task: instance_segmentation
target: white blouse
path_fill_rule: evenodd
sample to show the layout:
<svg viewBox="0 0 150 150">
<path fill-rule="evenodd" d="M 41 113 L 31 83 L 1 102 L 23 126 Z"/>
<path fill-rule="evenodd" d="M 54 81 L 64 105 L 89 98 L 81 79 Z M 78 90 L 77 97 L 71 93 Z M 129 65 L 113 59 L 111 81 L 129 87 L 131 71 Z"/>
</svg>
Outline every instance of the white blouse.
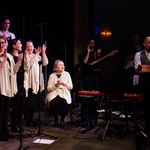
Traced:
<svg viewBox="0 0 150 150">
<path fill-rule="evenodd" d="M 11 37 L 11 39 L 15 39 L 16 35 L 15 37 L 15 34 L 9 31 L 9 35 L 7 36 L 6 34 L 6 38 Z M 4 34 L 1 30 L 0 32 L 0 36 L 4 36 Z"/>
<path fill-rule="evenodd" d="M 6 58 L 10 60 L 9 61 L 7 60 L 5 61 L 4 66 L 3 68 L 0 68 L 0 94 L 8 97 L 12 97 L 18 92 L 16 78 L 16 72 L 14 72 L 15 63 L 13 57 L 9 54 L 7 52 L 7 57 L 9 58 Z"/>
<path fill-rule="evenodd" d="M 40 91 L 43 91 L 45 89 L 44 84 L 44 76 L 42 72 L 42 65 L 39 64 L 39 61 L 43 61 L 43 64 L 43 65 L 47 65 L 48 63 L 49 62 L 44 62 L 45 61 L 41 59 L 43 58 L 40 56 L 37 58 L 33 57 L 36 55 L 34 54 L 30 54 L 29 57 L 29 61 L 30 65 L 29 70 L 26 70 L 24 76 L 24 86 L 26 90 L 26 96 L 28 96 L 28 90 L 30 87 L 33 91 L 33 93 L 37 94 L 39 90 L 40 87 Z"/>
<path fill-rule="evenodd" d="M 61 77 L 62 81 L 66 84 L 65 85 L 61 85 L 57 87 L 55 85 L 57 82 L 58 78 L 56 74 L 57 73 L 53 73 L 49 76 L 47 88 L 48 93 L 46 97 L 45 104 L 48 106 L 46 107 L 50 106 L 48 105 L 51 100 L 53 100 L 57 95 L 58 97 L 58 95 L 66 100 L 68 104 L 71 104 L 72 102 L 71 96 L 71 92 L 69 92 L 73 89 L 73 85 L 72 80 L 70 75 L 67 71 L 63 71 L 61 75 Z"/>
</svg>

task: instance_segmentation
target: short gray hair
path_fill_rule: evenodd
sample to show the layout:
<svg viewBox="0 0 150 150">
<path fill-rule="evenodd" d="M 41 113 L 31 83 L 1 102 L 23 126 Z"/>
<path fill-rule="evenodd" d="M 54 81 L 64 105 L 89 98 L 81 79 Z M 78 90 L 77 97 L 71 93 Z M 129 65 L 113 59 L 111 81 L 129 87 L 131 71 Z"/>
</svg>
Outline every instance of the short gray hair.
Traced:
<svg viewBox="0 0 150 150">
<path fill-rule="evenodd" d="M 59 62 L 63 62 L 63 61 L 58 59 L 58 60 L 55 61 L 53 67 L 53 71 L 56 72 L 56 69 L 57 65 Z"/>
</svg>

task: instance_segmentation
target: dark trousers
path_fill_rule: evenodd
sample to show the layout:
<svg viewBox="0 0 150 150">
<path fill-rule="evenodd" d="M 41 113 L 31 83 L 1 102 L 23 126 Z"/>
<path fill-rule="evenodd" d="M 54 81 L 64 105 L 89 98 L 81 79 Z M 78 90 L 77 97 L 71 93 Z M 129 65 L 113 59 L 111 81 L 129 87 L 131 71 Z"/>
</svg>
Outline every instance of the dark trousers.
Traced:
<svg viewBox="0 0 150 150">
<path fill-rule="evenodd" d="M 66 100 L 62 98 L 59 96 L 56 97 L 52 100 L 51 101 L 49 105 L 49 111 L 50 115 L 54 116 L 55 122 L 59 121 L 58 120 L 58 113 L 61 117 L 61 121 L 64 121 L 65 116 L 67 115 L 69 110 L 69 106 L 66 101 Z"/>
<path fill-rule="evenodd" d="M 0 134 L 7 133 L 8 133 L 7 127 L 8 123 L 9 110 L 10 106 L 10 102 L 11 102 L 9 97 L 8 97 L 1 95 L 0 96 Z"/>
<path fill-rule="evenodd" d="M 12 111 L 10 115 L 12 120 L 12 125 L 16 126 L 20 126 L 21 119 L 24 112 L 25 102 L 25 95 L 21 93 L 17 93 L 12 99 L 11 97 L 11 103 Z"/>
<path fill-rule="evenodd" d="M 32 89 L 29 89 L 28 94 L 28 96 L 25 101 L 25 107 L 24 114 L 26 122 L 26 124 L 34 123 L 33 122 L 33 120 L 34 114 L 38 106 L 39 100 L 40 96 L 39 98 L 39 92 L 38 94 L 34 94 L 32 91 Z"/>
</svg>

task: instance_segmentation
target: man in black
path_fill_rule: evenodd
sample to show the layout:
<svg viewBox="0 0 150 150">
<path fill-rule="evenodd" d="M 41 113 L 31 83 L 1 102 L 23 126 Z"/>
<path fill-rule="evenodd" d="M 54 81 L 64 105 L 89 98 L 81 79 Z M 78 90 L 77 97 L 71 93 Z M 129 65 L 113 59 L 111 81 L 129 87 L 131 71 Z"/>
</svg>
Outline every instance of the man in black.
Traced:
<svg viewBox="0 0 150 150">
<path fill-rule="evenodd" d="M 99 58 L 101 57 L 101 53 L 102 49 L 98 48 L 99 49 L 95 49 L 95 43 L 94 39 L 90 39 L 87 44 L 87 49 L 82 52 L 79 56 L 78 58 L 80 66 L 82 76 L 81 79 L 82 77 L 87 80 L 87 85 L 84 86 L 85 90 L 99 90 L 98 79 L 98 77 L 102 77 L 102 64 L 99 62 L 92 64 L 94 60 L 95 61 Z"/>
</svg>

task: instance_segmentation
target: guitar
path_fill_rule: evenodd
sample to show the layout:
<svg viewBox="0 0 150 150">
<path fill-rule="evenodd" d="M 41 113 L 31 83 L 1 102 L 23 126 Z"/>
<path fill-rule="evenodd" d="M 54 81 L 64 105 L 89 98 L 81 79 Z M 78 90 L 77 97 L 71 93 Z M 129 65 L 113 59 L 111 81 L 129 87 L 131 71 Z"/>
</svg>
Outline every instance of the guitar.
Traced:
<svg viewBox="0 0 150 150">
<path fill-rule="evenodd" d="M 97 59 L 98 60 L 94 60 L 93 62 L 88 63 L 88 65 L 93 65 L 101 61 L 110 56 L 112 56 L 116 54 L 117 52 L 118 54 L 118 50 L 117 49 L 110 52 L 110 53 L 102 57 Z"/>
<path fill-rule="evenodd" d="M 94 64 L 95 64 L 101 61 L 110 56 L 112 56 L 118 52 L 118 50 L 113 50 L 113 51 L 106 55 L 97 59 L 92 62 L 86 64 L 82 63 L 76 64 L 75 68 L 75 72 L 74 70 L 75 74 L 79 77 L 82 77 L 89 76 L 94 73 L 95 74 L 100 74 L 98 75 L 102 74 L 101 71 L 101 65 L 95 68 Z"/>
</svg>

